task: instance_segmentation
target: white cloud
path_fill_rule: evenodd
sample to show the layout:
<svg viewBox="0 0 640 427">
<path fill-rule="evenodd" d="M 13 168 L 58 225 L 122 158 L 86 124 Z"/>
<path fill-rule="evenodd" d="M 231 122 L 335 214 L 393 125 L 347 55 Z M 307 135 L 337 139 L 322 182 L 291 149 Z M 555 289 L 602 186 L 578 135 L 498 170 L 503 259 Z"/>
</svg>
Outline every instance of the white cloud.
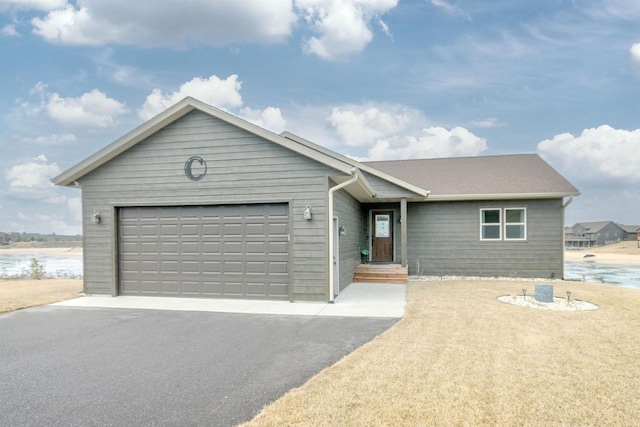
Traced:
<svg viewBox="0 0 640 427">
<path fill-rule="evenodd" d="M 94 88 L 92 91 L 84 94 L 77 98 L 69 97 L 65 98 L 56 93 L 52 93 L 48 95 L 48 100 L 44 103 L 43 108 L 47 112 L 48 116 L 62 124 L 68 125 L 105 128 L 115 124 L 115 117 L 129 112 L 125 104 L 108 97 L 106 94 Z"/>
<path fill-rule="evenodd" d="M 401 133 L 411 125 L 415 126 L 424 119 L 419 111 L 399 106 L 385 106 L 387 112 L 376 106 L 345 106 L 343 107 L 334 107 L 327 120 L 333 127 L 343 142 L 350 147 L 360 147 L 369 146 L 377 140 Z"/>
<path fill-rule="evenodd" d="M 15 25 L 11 24 L 6 24 L 2 29 L 2 34 L 5 36 L 11 37 L 15 37 L 20 36 L 15 27 Z"/>
<path fill-rule="evenodd" d="M 304 45 L 304 50 L 308 53 L 314 54 L 322 59 L 332 61 L 340 61 L 363 51 L 373 38 L 373 34 L 370 28 L 371 21 L 381 23 L 380 16 L 397 6 L 398 0 L 346 0 L 342 1 L 328 0 L 296 0 L 296 6 L 312 29 L 319 34 L 319 37 L 312 36 Z M 381 25 L 384 32 L 389 34 L 389 30 L 386 24 Z"/>
<path fill-rule="evenodd" d="M 54 145 L 75 142 L 77 139 L 75 135 L 67 133 L 68 134 L 53 134 L 45 136 L 41 136 L 32 138 L 26 137 L 22 138 L 23 142 L 39 144 L 40 145 Z"/>
<path fill-rule="evenodd" d="M 490 117 L 488 118 L 473 120 L 471 123 L 472 126 L 482 128 L 490 128 L 501 127 L 505 126 L 505 124 L 494 117 Z"/>
<path fill-rule="evenodd" d="M 87 45 L 125 44 L 143 46 L 167 46 L 180 47 L 190 44 L 201 44 L 218 46 L 241 42 L 269 43 L 282 41 L 290 35 L 297 18 L 290 0 L 245 0 L 241 2 L 234 1 L 186 0 L 164 0 L 159 8 L 152 6 L 147 2 L 132 2 L 128 0 L 84 0 L 75 5 L 67 4 L 49 12 L 44 18 L 33 18 L 34 32 L 49 41 L 64 44 Z"/>
<path fill-rule="evenodd" d="M 640 74 L 640 43 L 637 43 L 632 45 L 630 49 L 630 54 L 631 64 L 635 71 L 639 72 Z"/>
<path fill-rule="evenodd" d="M 242 82 L 238 81 L 238 76 L 234 74 L 223 80 L 214 75 L 206 79 L 195 77 L 190 81 L 182 84 L 178 90 L 172 93 L 165 94 L 159 89 L 154 89 L 152 93 L 148 96 L 143 106 L 138 112 L 138 116 L 144 120 L 147 120 L 175 104 L 187 96 L 193 97 L 201 101 L 221 109 L 228 109 L 242 106 L 243 102 L 239 93 Z"/>
<path fill-rule="evenodd" d="M 359 154 L 351 153 L 352 157 L 359 160 L 381 160 L 470 156 L 476 156 L 487 149 L 486 140 L 461 127 L 455 127 L 451 129 L 429 125 L 428 120 L 421 111 L 400 105 L 374 104 L 350 105 L 333 108 L 327 120 L 333 130 L 343 144 L 355 150 Z M 334 147 L 338 152 L 345 152 L 344 148 Z"/>
<path fill-rule="evenodd" d="M 78 97 L 63 97 L 55 92 L 49 92 L 46 84 L 39 82 L 29 91 L 33 95 L 39 95 L 42 101 L 36 106 L 23 102 L 22 107 L 28 114 L 35 115 L 44 113 L 52 119 L 64 125 L 100 128 L 105 128 L 116 124 L 116 117 L 129 112 L 125 104 L 108 97 L 105 93 L 95 89 Z"/>
<path fill-rule="evenodd" d="M 272 107 L 268 107 L 263 110 L 253 109 L 246 107 L 241 110 L 241 116 L 245 119 L 259 126 L 267 129 L 275 133 L 280 133 L 285 130 L 286 125 L 286 121 L 283 117 L 279 108 Z"/>
<path fill-rule="evenodd" d="M 432 5 L 439 8 L 449 15 L 452 16 L 462 17 L 466 19 L 471 20 L 471 16 L 459 7 L 447 1 L 443 0 L 430 0 Z"/>
<path fill-rule="evenodd" d="M 5 173 L 5 177 L 9 185 L 8 189 L 10 193 L 21 198 L 37 200 L 52 203 L 60 203 L 65 201 L 66 197 L 57 194 L 55 186 L 50 180 L 54 177 L 60 174 L 61 170 L 56 163 L 49 163 L 45 155 L 40 155 L 24 163 L 14 165 Z"/>
<path fill-rule="evenodd" d="M 596 128 L 586 129 L 577 137 L 569 133 L 555 135 L 552 139 L 544 140 L 538 144 L 538 152 L 551 163 L 558 166 L 564 174 L 577 181 L 608 181 L 612 180 L 630 184 L 640 183 L 640 168 L 637 163 L 640 158 L 640 129 L 631 131 L 612 128 L 606 124 Z"/>
<path fill-rule="evenodd" d="M 430 127 L 422 130 L 421 135 L 401 138 L 391 138 L 378 141 L 368 152 L 368 160 L 380 160 L 453 157 L 468 156 L 476 156 L 487 149 L 486 140 L 475 135 L 463 127 L 455 127 L 450 130 L 440 127 Z"/>
</svg>

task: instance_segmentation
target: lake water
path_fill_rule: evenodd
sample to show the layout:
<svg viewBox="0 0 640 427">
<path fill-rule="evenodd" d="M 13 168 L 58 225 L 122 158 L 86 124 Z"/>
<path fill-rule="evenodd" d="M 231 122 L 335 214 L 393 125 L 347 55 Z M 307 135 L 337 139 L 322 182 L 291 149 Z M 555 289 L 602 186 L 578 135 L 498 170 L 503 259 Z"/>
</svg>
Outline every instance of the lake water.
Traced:
<svg viewBox="0 0 640 427">
<path fill-rule="evenodd" d="M 589 282 L 604 283 L 632 288 L 640 289 L 640 264 L 635 263 L 612 263 L 608 264 L 603 262 L 585 261 L 581 262 L 565 262 L 565 279 L 570 280 L 579 280 Z"/>
<path fill-rule="evenodd" d="M 590 282 L 603 283 L 633 288 L 640 289 L 640 264 L 630 263 L 626 264 L 616 263 L 607 264 L 602 262 L 584 261 L 580 262 L 565 262 L 565 279 L 570 280 L 577 280 Z M 81 278 L 83 274 L 83 264 L 82 257 L 76 256 L 55 256 L 36 255 L 38 262 L 44 265 L 46 276 L 58 278 Z M 35 254 L 4 255 L 0 253 L 0 278 L 11 278 L 27 276 L 30 264 Z"/>
<path fill-rule="evenodd" d="M 52 256 L 28 254 L 9 254 L 11 255 L 0 254 L 0 277 L 5 278 L 12 278 L 28 276 L 29 268 L 33 258 L 35 257 L 39 263 L 43 265 L 46 276 L 56 278 L 81 278 L 83 275 L 83 261 L 81 256 Z"/>
</svg>

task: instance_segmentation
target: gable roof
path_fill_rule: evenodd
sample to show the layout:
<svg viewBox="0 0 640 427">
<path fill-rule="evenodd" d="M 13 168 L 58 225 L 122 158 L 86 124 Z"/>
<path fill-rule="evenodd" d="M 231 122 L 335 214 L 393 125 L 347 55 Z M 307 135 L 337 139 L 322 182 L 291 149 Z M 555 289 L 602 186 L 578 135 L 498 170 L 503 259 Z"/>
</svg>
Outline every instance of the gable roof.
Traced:
<svg viewBox="0 0 640 427">
<path fill-rule="evenodd" d="M 622 229 L 629 233 L 635 233 L 639 231 L 640 230 L 640 226 L 638 225 L 628 225 L 618 224 Z"/>
<path fill-rule="evenodd" d="M 51 180 L 57 185 L 71 186 L 79 179 L 193 110 L 198 110 L 325 165 L 337 171 L 337 176 L 330 177 L 337 183 L 345 182 L 359 169 L 415 194 L 410 200 L 461 200 L 530 198 L 552 198 L 579 195 L 579 191 L 536 154 L 438 159 L 401 160 L 377 162 L 359 162 L 285 131 L 279 135 L 190 97 L 179 102 Z M 365 179 L 359 179 L 357 184 L 348 187 L 353 196 L 362 201 L 374 201 L 370 186 Z"/>
<path fill-rule="evenodd" d="M 429 200 L 466 200 L 523 198 L 527 199 L 542 198 L 557 198 L 580 195 L 579 191 L 539 156 L 535 154 L 510 155 L 409 160 L 366 162 L 364 164 L 410 183 L 430 190 Z"/>
<path fill-rule="evenodd" d="M 615 225 L 616 227 L 621 228 L 621 226 L 617 224 L 612 221 L 595 221 L 593 222 L 582 222 L 574 224 L 572 227 L 573 228 L 580 226 L 590 233 L 597 233 L 603 230 L 607 226 L 611 224 Z"/>
<path fill-rule="evenodd" d="M 51 180 L 55 185 L 70 186 L 78 179 L 104 164 L 156 132 L 196 109 L 217 118 L 260 137 L 284 147 L 334 169 L 343 175 L 335 177 L 337 181 L 349 179 L 358 168 L 363 167 L 369 172 L 369 168 L 353 160 L 291 134 L 284 136 L 276 134 L 231 114 L 211 106 L 191 97 L 186 97 L 181 101 L 141 125 L 69 169 Z M 373 170 L 373 174 L 378 176 L 412 192 L 419 198 L 424 198 L 428 195 L 428 191 L 394 177 L 390 177 L 379 171 Z M 359 185 L 369 186 L 361 177 Z"/>
<path fill-rule="evenodd" d="M 371 174 L 422 196 L 426 197 L 431 193 L 422 188 L 385 173 L 384 172 L 369 166 L 365 163 L 362 163 L 348 157 L 335 152 L 289 132 L 286 131 L 279 134 L 283 137 L 304 145 L 310 148 L 334 157 L 352 165 L 360 170 Z"/>
</svg>

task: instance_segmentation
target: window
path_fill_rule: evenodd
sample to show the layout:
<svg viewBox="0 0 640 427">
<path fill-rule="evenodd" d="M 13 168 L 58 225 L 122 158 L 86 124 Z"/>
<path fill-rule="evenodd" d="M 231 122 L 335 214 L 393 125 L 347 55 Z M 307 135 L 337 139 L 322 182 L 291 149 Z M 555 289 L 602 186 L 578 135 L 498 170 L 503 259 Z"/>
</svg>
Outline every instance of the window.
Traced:
<svg viewBox="0 0 640 427">
<path fill-rule="evenodd" d="M 526 240 L 526 208 L 488 208 L 480 210 L 481 216 L 481 225 L 480 236 L 481 240 Z"/>
<path fill-rule="evenodd" d="M 526 212 L 524 208 L 505 208 L 505 240 L 526 240 Z"/>
<path fill-rule="evenodd" d="M 501 209 L 481 209 L 481 240 L 501 240 Z"/>
</svg>

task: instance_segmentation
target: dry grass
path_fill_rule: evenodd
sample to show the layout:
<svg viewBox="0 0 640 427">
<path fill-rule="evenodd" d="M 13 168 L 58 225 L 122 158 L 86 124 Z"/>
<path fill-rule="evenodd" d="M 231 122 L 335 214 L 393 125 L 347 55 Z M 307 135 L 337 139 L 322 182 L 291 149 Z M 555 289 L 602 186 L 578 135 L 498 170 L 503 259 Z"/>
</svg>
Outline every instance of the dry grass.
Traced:
<svg viewBox="0 0 640 427">
<path fill-rule="evenodd" d="M 600 308 L 594 311 L 572 312 L 534 310 L 498 302 L 496 296 L 519 293 L 524 286 L 533 294 L 533 283 L 501 281 L 440 281 L 409 284 L 406 316 L 389 330 L 265 408 L 248 426 L 333 425 L 378 426 L 464 425 L 533 426 L 566 425 L 640 425 L 640 291 L 598 284 L 559 282 L 554 284 L 556 297 L 571 289 L 573 297 L 597 304 Z"/>
<path fill-rule="evenodd" d="M 617 254 L 636 255 L 640 256 L 640 248 L 637 241 L 624 241 L 613 244 L 599 247 L 589 248 L 585 250 L 593 253 L 602 254 L 606 253 L 609 254 Z"/>
<path fill-rule="evenodd" d="M 53 303 L 78 297 L 78 293 L 82 291 L 84 281 L 76 279 L 45 279 L 43 280 L 0 280 L 0 313 L 41 305 Z"/>
</svg>

